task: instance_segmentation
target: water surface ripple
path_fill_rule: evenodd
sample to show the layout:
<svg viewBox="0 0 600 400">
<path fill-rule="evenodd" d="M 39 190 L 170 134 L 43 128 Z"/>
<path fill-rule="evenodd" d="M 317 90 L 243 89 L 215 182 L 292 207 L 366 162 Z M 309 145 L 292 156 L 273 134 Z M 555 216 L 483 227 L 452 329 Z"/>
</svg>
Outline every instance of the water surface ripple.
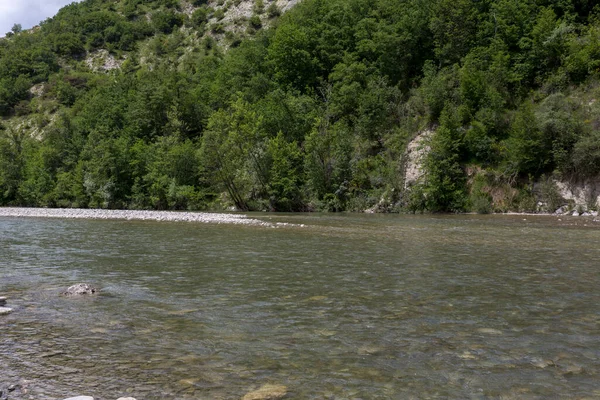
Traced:
<svg viewBox="0 0 600 400">
<path fill-rule="evenodd" d="M 286 385 L 291 399 L 555 399 L 600 397 L 600 254 L 598 225 L 584 219 L 544 217 L 468 216 L 258 215 L 251 216 L 267 222 L 296 224 L 277 229 L 262 226 L 194 224 L 178 222 L 0 218 L 0 295 L 9 295 L 13 314 L 0 317 L 0 385 L 21 383 L 28 393 L 14 392 L 13 399 L 59 399 L 76 394 L 88 394 L 100 400 L 110 400 L 127 395 L 142 399 L 236 399 L 266 383 Z M 76 282 L 90 282 L 102 288 L 100 296 L 82 299 L 62 298 L 57 293 Z"/>
</svg>

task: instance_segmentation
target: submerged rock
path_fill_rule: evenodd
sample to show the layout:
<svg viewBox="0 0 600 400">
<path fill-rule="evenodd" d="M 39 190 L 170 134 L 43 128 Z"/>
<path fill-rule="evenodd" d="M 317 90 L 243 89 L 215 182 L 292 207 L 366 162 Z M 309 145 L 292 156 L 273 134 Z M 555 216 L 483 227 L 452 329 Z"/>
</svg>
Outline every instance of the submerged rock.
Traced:
<svg viewBox="0 0 600 400">
<path fill-rule="evenodd" d="M 94 398 L 89 396 L 75 396 L 77 397 L 71 397 L 63 400 L 94 400 Z"/>
<path fill-rule="evenodd" d="M 96 293 L 97 289 L 90 285 L 85 283 L 80 283 L 70 286 L 64 293 L 63 291 L 62 295 L 67 296 L 74 296 L 91 295 Z"/>
<path fill-rule="evenodd" d="M 5 315 L 10 314 L 13 310 L 13 309 L 6 307 L 0 307 L 0 315 Z"/>
<path fill-rule="evenodd" d="M 584 368 L 582 366 L 574 364 L 570 364 L 562 368 L 562 371 L 561 371 L 564 376 L 569 376 L 582 374 L 584 372 Z"/>
<path fill-rule="evenodd" d="M 266 384 L 257 390 L 247 393 L 241 400 L 277 400 L 282 398 L 286 396 L 287 392 L 287 387 L 282 385 Z"/>
<path fill-rule="evenodd" d="M 0 296 L 0 306 L 4 306 L 5 305 L 7 301 L 7 297 Z"/>
</svg>

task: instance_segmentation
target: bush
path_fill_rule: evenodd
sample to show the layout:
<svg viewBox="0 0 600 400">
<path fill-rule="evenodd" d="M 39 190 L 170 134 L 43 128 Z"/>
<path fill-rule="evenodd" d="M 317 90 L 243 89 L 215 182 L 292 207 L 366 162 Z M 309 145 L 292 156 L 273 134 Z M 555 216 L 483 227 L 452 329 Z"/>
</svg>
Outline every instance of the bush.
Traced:
<svg viewBox="0 0 600 400">
<path fill-rule="evenodd" d="M 473 179 L 471 186 L 471 192 L 469 198 L 470 207 L 471 211 L 475 212 L 479 214 L 488 214 L 492 212 L 492 198 L 489 192 L 489 187 L 488 180 L 484 174 L 478 173 Z"/>
<path fill-rule="evenodd" d="M 169 34 L 173 31 L 175 27 L 179 27 L 183 25 L 184 19 L 183 15 L 177 14 L 173 12 L 169 11 L 160 11 L 152 15 L 152 23 L 155 31 L 164 33 Z"/>
<path fill-rule="evenodd" d="M 262 26 L 262 22 L 260 18 L 260 16 L 255 14 L 249 20 L 249 26 L 255 29 L 260 29 Z"/>
<path fill-rule="evenodd" d="M 197 27 L 198 27 L 207 22 L 208 18 L 208 11 L 206 7 L 201 7 L 196 10 L 193 13 L 191 17 L 191 22 L 192 26 Z"/>
<path fill-rule="evenodd" d="M 274 0 L 267 9 L 267 14 L 269 18 L 273 18 L 277 17 L 281 15 L 281 11 L 276 2 Z"/>
<path fill-rule="evenodd" d="M 434 212 L 457 212 L 463 210 L 467 199 L 465 191 L 465 177 L 460 164 L 460 157 L 462 140 L 455 110 L 447 106 L 442 113 L 440 120 L 441 124 L 432 139 L 430 152 L 427 154 L 424 165 L 426 176 L 423 191 L 427 210 Z"/>
<path fill-rule="evenodd" d="M 254 4 L 253 11 L 255 14 L 262 14 L 264 11 L 264 0 L 255 0 Z"/>
<path fill-rule="evenodd" d="M 553 212 L 566 203 L 564 199 L 561 196 L 556 185 L 555 181 L 551 178 L 547 178 L 543 175 L 540 180 L 539 187 L 539 192 L 540 200 L 546 204 L 546 212 Z"/>
<path fill-rule="evenodd" d="M 573 151 L 572 156 L 573 172 L 577 175 L 585 177 L 591 177 L 600 174 L 600 131 L 595 130 L 581 138 L 575 145 Z"/>
<path fill-rule="evenodd" d="M 224 18 L 225 14 L 223 9 L 221 8 L 219 9 L 218 9 L 214 12 L 213 17 L 218 21 L 222 20 Z"/>
</svg>

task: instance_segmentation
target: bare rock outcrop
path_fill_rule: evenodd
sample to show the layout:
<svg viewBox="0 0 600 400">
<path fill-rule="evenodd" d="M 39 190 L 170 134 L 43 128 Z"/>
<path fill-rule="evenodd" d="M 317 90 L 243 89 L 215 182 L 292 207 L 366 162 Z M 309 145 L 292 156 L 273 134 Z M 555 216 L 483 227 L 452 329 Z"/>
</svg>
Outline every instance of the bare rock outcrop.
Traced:
<svg viewBox="0 0 600 400">
<path fill-rule="evenodd" d="M 84 283 L 80 283 L 71 286 L 64 292 L 60 293 L 64 296 L 80 296 L 91 295 L 96 294 L 98 290 L 94 287 L 88 284 Z"/>
<path fill-rule="evenodd" d="M 588 179 L 574 182 L 557 180 L 556 179 L 555 184 L 560 196 L 571 203 L 576 207 L 579 207 L 585 210 L 589 208 L 600 208 L 600 178 Z"/>
<path fill-rule="evenodd" d="M 404 188 L 405 190 L 416 184 L 424 176 L 425 172 L 423 168 L 423 164 L 426 157 L 430 150 L 430 146 L 429 144 L 434 132 L 433 130 L 424 130 L 417 135 L 408 145 L 405 155 L 406 158 L 404 178 Z"/>
</svg>

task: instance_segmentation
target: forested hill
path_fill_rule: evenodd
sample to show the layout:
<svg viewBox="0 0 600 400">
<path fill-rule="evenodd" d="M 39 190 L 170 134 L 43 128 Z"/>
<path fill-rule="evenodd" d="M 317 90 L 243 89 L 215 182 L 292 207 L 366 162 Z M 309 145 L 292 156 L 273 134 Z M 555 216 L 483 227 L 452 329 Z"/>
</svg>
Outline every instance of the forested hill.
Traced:
<svg viewBox="0 0 600 400">
<path fill-rule="evenodd" d="M 530 211 L 538 207 L 533 182 L 541 182 L 549 206 L 558 205 L 552 179 L 584 180 L 600 174 L 600 29 L 600 8 L 594 0 L 315 0 L 292 1 L 244 0 L 86 0 L 63 8 L 57 16 L 26 32 L 16 28 L 0 41 L 0 205 L 153 209 L 223 209 L 291 211 L 311 210 L 452 211 Z M 407 144 L 422 132 L 429 132 L 423 163 L 424 175 L 410 186 L 404 184 Z"/>
</svg>

